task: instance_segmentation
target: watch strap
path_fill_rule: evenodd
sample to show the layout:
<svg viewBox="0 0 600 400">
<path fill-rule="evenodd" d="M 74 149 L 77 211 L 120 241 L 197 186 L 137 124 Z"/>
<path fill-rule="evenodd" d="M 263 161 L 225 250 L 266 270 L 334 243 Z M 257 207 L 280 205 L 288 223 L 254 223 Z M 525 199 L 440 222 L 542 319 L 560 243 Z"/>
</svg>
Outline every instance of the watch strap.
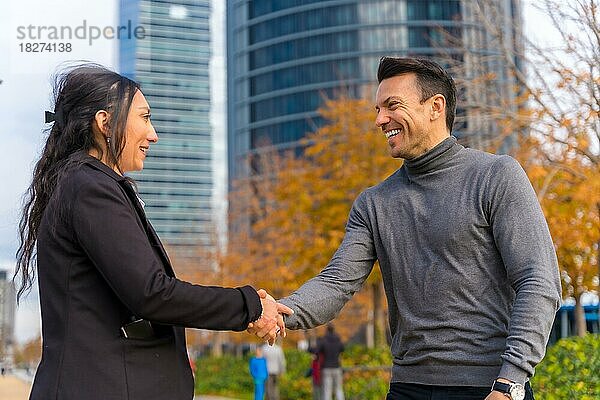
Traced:
<svg viewBox="0 0 600 400">
<path fill-rule="evenodd" d="M 492 387 L 492 391 L 497 391 L 504 394 L 509 396 L 510 398 L 510 390 L 512 386 L 511 384 L 497 381 L 495 380 Z"/>
</svg>

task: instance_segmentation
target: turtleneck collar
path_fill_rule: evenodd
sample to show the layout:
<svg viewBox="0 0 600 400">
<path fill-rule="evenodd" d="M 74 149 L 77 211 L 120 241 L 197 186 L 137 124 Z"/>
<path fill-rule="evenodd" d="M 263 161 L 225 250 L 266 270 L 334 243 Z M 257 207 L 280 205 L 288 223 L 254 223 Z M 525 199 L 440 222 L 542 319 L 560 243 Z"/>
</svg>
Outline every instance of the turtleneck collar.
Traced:
<svg viewBox="0 0 600 400">
<path fill-rule="evenodd" d="M 405 160 L 403 165 L 407 170 L 408 173 L 412 175 L 423 174 L 438 168 L 449 160 L 464 147 L 457 143 L 457 139 L 453 136 L 449 136 L 425 154 L 410 160 Z"/>
</svg>

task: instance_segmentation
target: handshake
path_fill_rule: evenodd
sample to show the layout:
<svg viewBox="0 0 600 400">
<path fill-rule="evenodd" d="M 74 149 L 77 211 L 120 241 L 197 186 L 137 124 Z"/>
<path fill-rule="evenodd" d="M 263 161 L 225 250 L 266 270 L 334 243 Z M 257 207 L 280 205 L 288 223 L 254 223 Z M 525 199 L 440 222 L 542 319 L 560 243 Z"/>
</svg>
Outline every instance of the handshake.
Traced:
<svg viewBox="0 0 600 400">
<path fill-rule="evenodd" d="M 267 293 L 263 288 L 257 291 L 260 298 L 262 309 L 262 314 L 259 319 L 249 324 L 247 330 L 250 334 L 254 334 L 267 342 L 272 346 L 278 336 L 286 336 L 283 314 L 290 315 L 294 313 L 292 309 L 280 303 L 276 302 L 272 296 Z"/>
</svg>

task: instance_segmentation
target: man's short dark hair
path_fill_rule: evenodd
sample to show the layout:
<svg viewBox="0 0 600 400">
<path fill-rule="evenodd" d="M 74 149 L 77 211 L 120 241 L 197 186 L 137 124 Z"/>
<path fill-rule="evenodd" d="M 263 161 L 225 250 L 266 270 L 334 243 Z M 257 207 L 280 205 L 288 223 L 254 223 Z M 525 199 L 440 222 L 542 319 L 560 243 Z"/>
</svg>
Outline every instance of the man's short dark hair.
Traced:
<svg viewBox="0 0 600 400">
<path fill-rule="evenodd" d="M 378 83 L 381 83 L 385 79 L 404 74 L 413 73 L 416 75 L 416 81 L 421 93 L 421 104 L 425 101 L 436 94 L 440 94 L 444 96 L 446 100 L 446 126 L 451 133 L 456 111 L 456 86 L 451 76 L 438 64 L 430 60 L 417 58 L 391 57 L 385 56 L 380 59 L 377 75 Z"/>
</svg>

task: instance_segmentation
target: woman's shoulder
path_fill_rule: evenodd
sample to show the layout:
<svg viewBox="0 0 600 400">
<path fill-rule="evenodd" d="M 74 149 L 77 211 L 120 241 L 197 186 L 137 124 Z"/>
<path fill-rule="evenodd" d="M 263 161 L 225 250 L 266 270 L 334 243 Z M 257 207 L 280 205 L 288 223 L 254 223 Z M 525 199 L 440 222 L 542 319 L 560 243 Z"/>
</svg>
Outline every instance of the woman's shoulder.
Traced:
<svg viewBox="0 0 600 400">
<path fill-rule="evenodd" d="M 125 195 L 119 181 L 128 179 L 119 175 L 97 159 L 90 157 L 76 163 L 72 163 L 67 169 L 58 184 L 57 191 L 63 201 L 72 202 L 82 198 L 82 196 L 107 196 L 111 198 L 117 198 L 121 201 L 125 200 Z"/>
<path fill-rule="evenodd" d="M 77 187 L 81 189 L 91 186 L 103 186 L 108 185 L 117 188 L 120 181 L 127 179 L 121 176 L 97 159 L 91 156 L 87 156 L 70 166 L 64 178 L 65 184 L 68 185 Z"/>
</svg>

